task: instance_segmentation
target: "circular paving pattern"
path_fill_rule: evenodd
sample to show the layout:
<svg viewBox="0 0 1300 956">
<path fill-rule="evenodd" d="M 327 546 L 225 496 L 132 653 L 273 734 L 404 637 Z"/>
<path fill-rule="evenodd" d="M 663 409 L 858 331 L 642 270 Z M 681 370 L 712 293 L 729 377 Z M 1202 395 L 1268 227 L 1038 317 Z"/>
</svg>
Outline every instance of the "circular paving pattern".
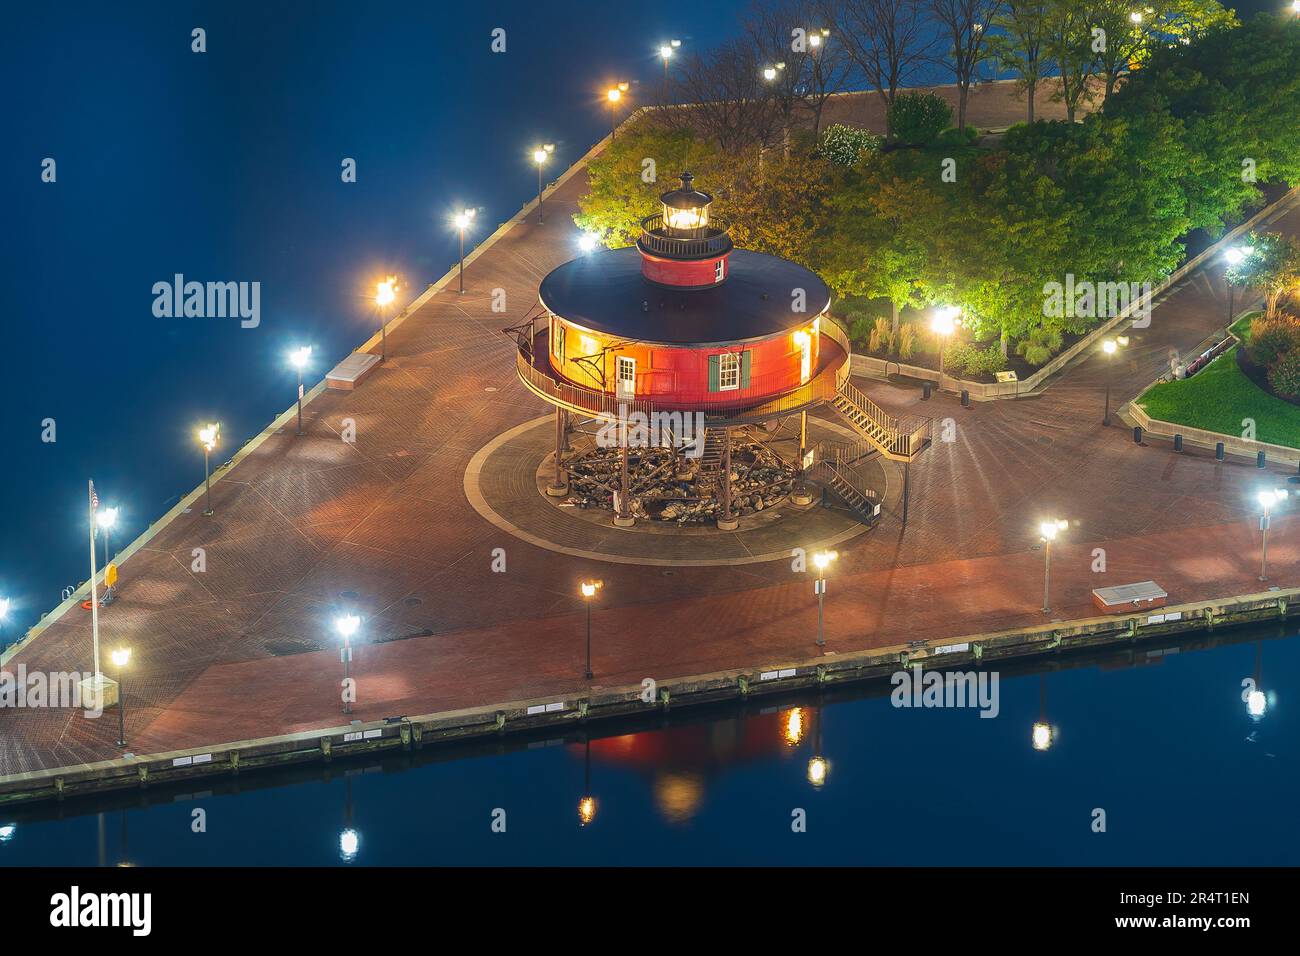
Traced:
<svg viewBox="0 0 1300 956">
<path fill-rule="evenodd" d="M 549 471 L 545 466 L 554 450 L 555 416 L 545 415 L 500 434 L 473 456 L 464 475 L 464 490 L 471 505 L 482 517 L 507 533 L 542 548 L 581 557 L 624 564 L 698 566 L 746 564 L 789 558 L 792 548 L 816 549 L 838 546 L 870 529 L 848 510 L 811 505 L 800 507 L 788 502 L 742 519 L 737 531 L 722 531 L 713 526 L 680 527 L 672 522 L 641 520 L 629 529 L 614 528 L 609 511 L 578 508 L 544 494 Z M 874 459 L 855 466 L 866 484 L 888 495 L 893 466 Z M 809 446 L 820 440 L 852 441 L 858 438 L 850 429 L 809 416 Z M 785 452 L 796 449 L 797 435 L 791 419 L 772 441 Z"/>
</svg>

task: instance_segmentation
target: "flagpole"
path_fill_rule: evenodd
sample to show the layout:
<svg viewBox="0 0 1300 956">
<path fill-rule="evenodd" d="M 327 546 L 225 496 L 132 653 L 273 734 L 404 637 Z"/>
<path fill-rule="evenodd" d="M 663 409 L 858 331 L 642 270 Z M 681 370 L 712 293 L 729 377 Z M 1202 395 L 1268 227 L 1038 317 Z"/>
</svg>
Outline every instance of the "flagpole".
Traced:
<svg viewBox="0 0 1300 956">
<path fill-rule="evenodd" d="M 93 479 L 88 484 L 88 514 L 90 547 L 92 631 L 94 675 L 94 679 L 97 687 L 102 684 L 102 678 L 100 666 L 98 621 L 98 603 L 97 573 L 95 549 L 95 524 Z"/>
</svg>

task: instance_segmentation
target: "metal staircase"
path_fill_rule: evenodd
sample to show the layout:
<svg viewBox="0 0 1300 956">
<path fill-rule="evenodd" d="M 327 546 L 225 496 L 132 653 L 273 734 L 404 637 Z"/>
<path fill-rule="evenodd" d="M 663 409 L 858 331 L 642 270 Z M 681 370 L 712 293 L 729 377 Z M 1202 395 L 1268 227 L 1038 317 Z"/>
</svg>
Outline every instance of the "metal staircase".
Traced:
<svg viewBox="0 0 1300 956">
<path fill-rule="evenodd" d="M 705 472 L 720 471 L 721 468 L 727 429 L 723 428 L 706 428 L 704 447 L 699 464 L 700 470 Z"/>
<path fill-rule="evenodd" d="M 852 472 L 851 465 L 864 458 L 872 457 L 876 452 L 869 447 L 866 441 L 846 445 L 837 443 L 820 442 L 814 448 L 814 464 L 808 473 L 827 487 L 851 510 L 869 523 L 879 516 L 881 496 L 874 490 L 868 487 Z"/>
<path fill-rule="evenodd" d="M 882 455 L 890 460 L 910 462 L 930 443 L 931 419 L 922 417 L 899 418 L 888 414 L 846 379 L 838 385 L 829 403 L 840 415 Z"/>
</svg>

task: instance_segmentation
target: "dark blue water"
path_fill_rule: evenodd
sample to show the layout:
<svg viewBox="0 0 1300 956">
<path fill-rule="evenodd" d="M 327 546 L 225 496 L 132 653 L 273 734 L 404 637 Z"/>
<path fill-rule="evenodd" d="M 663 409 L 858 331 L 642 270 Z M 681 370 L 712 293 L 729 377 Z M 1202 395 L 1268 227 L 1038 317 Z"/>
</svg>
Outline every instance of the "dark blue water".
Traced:
<svg viewBox="0 0 1300 956">
<path fill-rule="evenodd" d="M 235 794 L 227 777 L 190 786 L 214 791 L 197 796 L 170 789 L 5 812 L 0 864 L 344 864 L 339 839 L 349 829 L 356 833 L 354 864 L 685 864 L 730 863 L 1285 865 L 1300 864 L 1300 828 L 1293 810 L 1300 795 L 1299 710 L 1291 705 L 1300 672 L 1300 639 L 1265 629 L 1258 644 L 1243 633 L 1216 647 L 1153 656 L 1140 647 L 1132 657 L 1054 661 L 1061 670 L 1001 676 L 999 716 L 983 720 L 974 710 L 895 709 L 887 696 L 808 697 L 702 714 L 679 713 L 667 728 L 616 735 L 596 724 L 588 753 L 581 737 L 490 745 L 486 752 L 430 750 L 414 758 L 371 759 L 268 775 L 244 774 Z M 1268 701 L 1263 717 L 1251 717 L 1242 698 L 1242 679 L 1255 679 Z M 1031 727 L 1044 716 L 1057 736 L 1046 752 L 1031 747 Z M 809 784 L 808 763 L 820 754 L 830 765 L 823 787 Z M 793 745 L 785 737 L 793 708 L 801 707 L 802 737 Z M 589 826 L 580 825 L 578 803 L 589 793 L 596 809 Z M 207 833 L 191 832 L 195 809 L 206 811 Z M 806 811 L 806 833 L 791 832 L 792 812 Z M 1091 831 L 1095 808 L 1106 811 L 1106 833 Z M 505 833 L 490 829 L 496 809 L 505 810 Z"/>
<path fill-rule="evenodd" d="M 17 4 L 0 13 L 0 94 L 4 118 L 0 166 L 0 267 L 7 359 L 0 380 L 0 505 L 0 596 L 14 599 L 8 639 L 59 602 L 62 587 L 85 580 L 85 487 L 94 477 L 103 502 L 123 509 L 115 542 L 127 543 L 203 477 L 193 426 L 209 418 L 223 422 L 223 460 L 292 402 L 295 385 L 285 352 L 304 343 L 315 348 L 314 380 L 374 332 L 373 281 L 391 271 L 417 292 L 444 273 L 457 256 L 449 216 L 462 205 L 480 208 L 472 241 L 485 237 L 535 194 L 534 144 L 557 144 L 548 172 L 557 176 L 609 129 L 601 94 L 611 80 L 647 81 L 646 98 L 659 93 L 658 44 L 675 35 L 690 47 L 709 47 L 732 32 L 740 0 L 702 0 L 687 19 L 644 3 L 603 5 L 596 24 L 569 4 L 506 3 L 166 2 Z M 152 285 L 178 273 L 199 281 L 259 281 L 262 291 L 260 326 L 244 330 L 235 319 L 155 318 Z M 346 156 L 357 160 L 357 183 L 343 184 L 340 164 Z M 191 53 L 191 29 L 206 28 L 208 53 Z M 491 53 L 491 31 L 506 29 L 506 53 Z M 41 182 L 42 160 L 57 161 L 57 182 Z M 56 421 L 56 442 L 41 442 L 44 419 Z"/>
</svg>

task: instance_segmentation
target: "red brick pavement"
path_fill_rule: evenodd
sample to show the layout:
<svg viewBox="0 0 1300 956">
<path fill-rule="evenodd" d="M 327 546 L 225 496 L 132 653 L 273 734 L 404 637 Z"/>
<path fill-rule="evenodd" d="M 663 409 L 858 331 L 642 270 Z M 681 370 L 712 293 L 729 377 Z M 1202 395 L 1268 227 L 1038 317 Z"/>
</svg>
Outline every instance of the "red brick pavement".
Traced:
<svg viewBox="0 0 1300 956">
<path fill-rule="evenodd" d="M 812 649 L 815 610 L 810 581 L 781 562 L 736 567 L 663 569 L 603 564 L 536 549 L 486 524 L 467 504 L 460 485 L 468 459 L 491 437 L 545 410 L 514 378 L 512 345 L 496 331 L 508 322 L 490 310 L 490 290 L 505 288 L 511 317 L 531 308 L 541 276 L 572 255 L 570 214 L 586 183 L 578 174 L 549 200 L 548 224 L 520 223 L 467 269 L 467 295 L 440 294 L 388 336 L 389 361 L 353 394 L 325 394 L 305 408 L 306 436 L 274 435 L 212 488 L 216 516 L 183 515 L 122 567 L 121 597 L 101 618 L 104 647 L 128 640 L 136 651 L 127 684 L 129 735 L 138 753 L 338 724 L 337 685 L 341 669 L 329 625 L 344 592 L 356 592 L 368 640 L 404 639 L 358 648 L 359 718 L 407 714 L 581 689 L 582 632 L 575 584 L 590 573 L 606 580 L 595 620 L 595 669 L 599 683 L 614 684 L 803 656 Z M 841 651 L 1041 621 L 1041 553 L 1032 551 L 1038 519 L 1055 514 L 1075 521 L 1054 553 L 1055 609 L 1063 618 L 1090 613 L 1090 588 L 1152 577 L 1182 601 L 1254 590 L 1258 544 L 1249 495 L 1261 478 L 1250 463 L 1217 464 L 1203 451 L 1176 457 L 1165 447 L 1136 448 L 1124 428 L 1100 426 L 1103 368 L 1095 357 L 1069 368 L 1041 398 L 961 408 L 947 395 L 919 408 L 919 393 L 874 383 L 859 383 L 885 406 L 954 419 L 955 441 L 936 443 L 913 468 L 912 509 L 906 531 L 894 513 L 840 554 L 828 599 L 829 650 Z M 1130 398 L 1164 367 L 1170 346 L 1186 352 L 1223 322 L 1224 301 L 1216 281 L 1198 274 L 1167 298 L 1115 368 L 1115 397 Z M 12 772 L 88 761 L 114 755 L 115 722 L 50 709 L 0 712 L 0 771 Z M 29 669 L 51 671 L 89 666 L 89 616 L 74 609 L 18 655 Z M 1298 558 L 1287 521 L 1277 522 L 1271 548 L 1276 583 L 1294 583 Z M 196 545 L 207 549 L 207 572 L 190 573 L 190 553 Z M 490 572 L 491 550 L 506 548 L 507 573 Z M 1106 548 L 1108 573 L 1090 572 L 1095 547 Z M 356 421 L 356 444 L 339 440 L 345 417 Z M 1296 212 L 1283 225 L 1296 232 Z"/>
</svg>

